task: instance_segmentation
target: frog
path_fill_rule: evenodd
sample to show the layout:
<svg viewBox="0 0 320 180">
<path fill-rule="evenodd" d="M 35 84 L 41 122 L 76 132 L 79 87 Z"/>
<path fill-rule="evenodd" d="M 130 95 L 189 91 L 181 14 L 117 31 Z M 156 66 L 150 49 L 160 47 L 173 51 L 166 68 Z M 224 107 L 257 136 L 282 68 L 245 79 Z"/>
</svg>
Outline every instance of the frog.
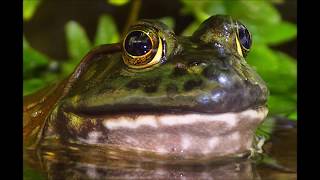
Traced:
<svg viewBox="0 0 320 180">
<path fill-rule="evenodd" d="M 269 92 L 266 84 L 253 67 L 248 64 L 246 59 L 252 44 L 252 36 L 247 27 L 238 20 L 228 15 L 213 15 L 201 23 L 191 36 L 178 36 L 170 28 L 160 21 L 149 19 L 142 19 L 131 25 L 126 34 L 119 43 L 109 44 L 103 44 L 94 48 L 86 54 L 72 73 L 62 81 L 53 84 L 33 94 L 23 97 L 23 132 L 24 146 L 28 149 L 36 149 L 45 146 L 78 144 L 87 147 L 113 148 L 135 152 L 139 154 L 150 153 L 164 157 L 172 157 L 184 159 L 212 159 L 224 157 L 241 156 L 248 153 L 252 148 L 256 129 L 264 120 L 268 113 L 267 103 Z"/>
</svg>

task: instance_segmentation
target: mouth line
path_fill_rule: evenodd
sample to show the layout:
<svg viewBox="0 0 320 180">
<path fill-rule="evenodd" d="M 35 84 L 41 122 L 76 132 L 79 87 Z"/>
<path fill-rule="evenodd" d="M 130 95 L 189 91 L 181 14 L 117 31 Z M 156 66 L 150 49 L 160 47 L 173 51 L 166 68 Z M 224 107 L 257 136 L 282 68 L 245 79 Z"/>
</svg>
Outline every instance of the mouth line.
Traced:
<svg viewBox="0 0 320 180">
<path fill-rule="evenodd" d="M 258 110 L 262 108 L 267 108 L 267 105 L 264 103 L 255 105 L 241 108 L 227 108 L 229 109 L 221 108 L 204 108 L 198 107 L 180 106 L 179 108 L 175 107 L 159 106 L 154 106 L 150 105 L 148 106 L 142 105 L 144 106 L 134 105 L 113 106 L 99 107 L 86 107 L 70 108 L 66 108 L 65 110 L 79 115 L 91 117 L 96 116 L 100 117 L 107 116 L 113 117 L 122 116 L 134 117 L 138 116 L 147 115 L 155 115 L 159 116 L 164 115 L 177 115 L 194 114 L 215 115 L 229 113 L 237 113 L 249 109 Z"/>
</svg>

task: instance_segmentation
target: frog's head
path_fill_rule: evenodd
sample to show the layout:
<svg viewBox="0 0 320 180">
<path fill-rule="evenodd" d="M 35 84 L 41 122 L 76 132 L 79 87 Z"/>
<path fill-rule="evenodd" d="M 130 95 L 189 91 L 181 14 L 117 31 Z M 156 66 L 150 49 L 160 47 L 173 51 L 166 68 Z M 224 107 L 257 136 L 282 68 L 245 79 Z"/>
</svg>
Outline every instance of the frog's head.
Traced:
<svg viewBox="0 0 320 180">
<path fill-rule="evenodd" d="M 251 35 L 244 25 L 228 16 L 212 16 L 201 24 L 191 37 L 178 37 L 165 25 L 159 22 L 150 20 L 142 20 L 131 27 L 121 43 L 114 45 L 120 48 L 109 53 L 100 54 L 91 59 L 86 61 L 86 69 L 77 74 L 76 80 L 72 85 L 64 98 L 59 102 L 55 112 L 56 121 L 52 121 L 59 134 L 88 143 L 112 144 L 124 147 L 150 150 L 159 153 L 172 153 L 183 152 L 188 154 L 201 153 L 228 152 L 231 147 L 241 151 L 250 147 L 253 133 L 258 124 L 265 118 L 267 110 L 266 105 L 268 90 L 264 82 L 254 70 L 250 68 L 245 59 L 251 45 Z M 223 146 L 218 143 L 225 141 Z"/>
</svg>

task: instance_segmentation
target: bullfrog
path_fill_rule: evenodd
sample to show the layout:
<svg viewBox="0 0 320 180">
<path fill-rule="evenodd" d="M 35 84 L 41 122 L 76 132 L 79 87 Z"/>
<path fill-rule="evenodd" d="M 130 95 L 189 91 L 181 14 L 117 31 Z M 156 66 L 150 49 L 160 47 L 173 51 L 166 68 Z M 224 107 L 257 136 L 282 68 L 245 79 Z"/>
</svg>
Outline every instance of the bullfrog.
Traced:
<svg viewBox="0 0 320 180">
<path fill-rule="evenodd" d="M 222 157 L 235 156 L 247 153 L 252 147 L 256 129 L 268 114 L 267 101 L 269 92 L 265 82 L 246 61 L 246 57 L 250 50 L 252 42 L 252 37 L 246 26 L 239 21 L 227 15 L 214 15 L 205 20 L 191 36 L 178 36 L 164 24 L 158 21 L 147 19 L 141 20 L 132 25 L 120 43 L 101 45 L 88 52 L 80 62 L 72 74 L 63 80 L 24 98 L 23 113 L 23 127 L 24 147 L 31 149 L 58 144 L 62 146 L 69 146 L 73 143 L 87 147 L 113 148 L 142 153 L 151 153 L 166 157 L 178 157 L 184 159 L 212 159 Z"/>
</svg>

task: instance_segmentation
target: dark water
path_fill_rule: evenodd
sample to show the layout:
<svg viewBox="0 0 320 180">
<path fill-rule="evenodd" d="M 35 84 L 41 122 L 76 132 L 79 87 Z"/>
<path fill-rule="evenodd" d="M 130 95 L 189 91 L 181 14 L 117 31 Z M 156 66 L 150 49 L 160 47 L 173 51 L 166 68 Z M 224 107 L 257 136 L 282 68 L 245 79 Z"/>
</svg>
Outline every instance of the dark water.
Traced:
<svg viewBox="0 0 320 180">
<path fill-rule="evenodd" d="M 295 122 L 279 118 L 267 120 L 276 122 L 275 123 L 271 137 L 263 146 L 264 153 L 249 159 L 247 157 L 237 158 L 231 158 L 222 161 L 206 162 L 201 163 L 199 162 L 168 163 L 161 159 L 155 160 L 149 157 L 153 155 L 148 155 L 144 158 L 130 152 L 123 152 L 112 150 L 103 150 L 98 147 L 94 148 L 75 146 L 71 146 L 67 148 L 50 147 L 44 148 L 38 152 L 24 152 L 24 179 L 216 179 L 231 180 L 235 179 L 246 180 L 268 180 L 290 180 L 297 179 L 296 169 L 297 165 L 296 156 L 296 136 L 297 131 Z"/>
</svg>

